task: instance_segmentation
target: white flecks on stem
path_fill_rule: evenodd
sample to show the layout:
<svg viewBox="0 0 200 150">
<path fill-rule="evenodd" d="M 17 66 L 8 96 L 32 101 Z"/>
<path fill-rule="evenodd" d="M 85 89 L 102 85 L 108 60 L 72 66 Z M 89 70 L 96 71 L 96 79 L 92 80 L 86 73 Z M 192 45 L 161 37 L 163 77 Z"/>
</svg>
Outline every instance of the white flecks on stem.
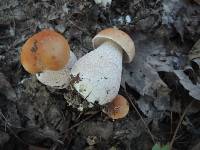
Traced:
<svg viewBox="0 0 200 150">
<path fill-rule="evenodd" d="M 111 101 L 115 98 L 118 93 L 120 86 L 121 79 L 122 65 L 122 50 L 118 45 L 111 41 L 108 41 L 99 46 L 98 48 L 92 51 L 81 58 L 76 62 L 71 71 L 71 74 L 75 77 L 79 76 L 80 80 L 74 83 L 74 87 L 88 102 L 93 103 L 97 102 L 101 105 L 105 104 Z"/>
<path fill-rule="evenodd" d="M 77 60 L 77 59 L 73 52 L 70 51 L 70 57 L 69 62 L 65 65 L 63 69 L 56 71 L 48 70 L 44 71 L 41 73 L 37 73 L 36 76 L 39 81 L 44 84 L 48 86 L 49 86 L 60 89 L 66 88 L 69 84 L 70 80 L 70 71 L 72 67 L 75 63 Z"/>
</svg>

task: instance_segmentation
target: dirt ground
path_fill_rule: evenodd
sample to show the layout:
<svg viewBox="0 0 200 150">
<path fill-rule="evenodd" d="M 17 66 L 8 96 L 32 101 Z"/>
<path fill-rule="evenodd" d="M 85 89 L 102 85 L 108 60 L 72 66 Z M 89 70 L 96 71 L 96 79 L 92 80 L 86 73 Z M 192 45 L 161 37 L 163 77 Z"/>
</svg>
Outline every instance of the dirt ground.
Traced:
<svg viewBox="0 0 200 150">
<path fill-rule="evenodd" d="M 155 143 L 159 143 L 164 145 L 171 144 L 174 150 L 200 150 L 200 41 L 196 42 L 200 39 L 200 8 L 199 1 L 189 0 L 113 0 L 111 5 L 105 8 L 91 0 L 0 0 L 0 149 L 7 150 L 82 150 L 151 150 Z M 130 112 L 125 118 L 113 121 L 106 116 L 98 106 L 79 112 L 77 109 L 77 104 L 72 96 L 73 104 L 69 106 L 70 98 L 65 94 L 69 91 L 65 89 L 60 90 L 47 87 L 36 80 L 35 76 L 27 73 L 20 64 L 19 56 L 22 45 L 29 37 L 45 28 L 50 28 L 55 30 L 60 33 L 68 39 L 71 49 L 75 53 L 78 58 L 93 50 L 91 41 L 95 34 L 103 29 L 114 26 L 128 33 L 134 41 L 136 49 L 136 55 L 132 63 L 128 64 L 123 64 L 123 70 L 121 86 L 119 93 L 124 96 L 129 100 Z"/>
</svg>

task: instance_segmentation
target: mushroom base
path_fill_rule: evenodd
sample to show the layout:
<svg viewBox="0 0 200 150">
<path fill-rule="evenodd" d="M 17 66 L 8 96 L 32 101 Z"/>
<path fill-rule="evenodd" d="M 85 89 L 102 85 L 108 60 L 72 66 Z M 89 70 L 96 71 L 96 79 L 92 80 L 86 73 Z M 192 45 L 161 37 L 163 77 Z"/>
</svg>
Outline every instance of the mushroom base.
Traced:
<svg viewBox="0 0 200 150">
<path fill-rule="evenodd" d="M 69 86 L 67 88 L 67 92 L 65 92 L 64 97 L 68 106 L 72 106 L 71 107 L 80 111 L 87 110 L 87 109 L 92 107 L 94 105 L 92 105 L 82 97 L 79 93 Z"/>
</svg>

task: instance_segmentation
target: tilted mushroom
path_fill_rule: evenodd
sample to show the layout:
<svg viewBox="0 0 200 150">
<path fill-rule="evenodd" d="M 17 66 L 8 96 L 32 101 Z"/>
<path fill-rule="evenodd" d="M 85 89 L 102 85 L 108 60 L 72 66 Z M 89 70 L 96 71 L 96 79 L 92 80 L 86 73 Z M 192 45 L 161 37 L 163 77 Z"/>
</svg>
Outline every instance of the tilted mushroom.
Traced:
<svg viewBox="0 0 200 150">
<path fill-rule="evenodd" d="M 76 81 L 72 83 L 74 87 L 79 94 L 89 102 L 92 103 L 98 102 L 101 106 L 113 100 L 117 96 L 120 86 L 122 70 L 122 59 L 124 59 L 124 62 L 131 62 L 135 54 L 135 49 L 133 40 L 129 36 L 129 35 L 122 31 L 115 28 L 108 28 L 98 33 L 93 39 L 93 48 L 97 48 L 81 58 L 76 62 L 72 68 L 71 72 L 72 76 Z"/>
<path fill-rule="evenodd" d="M 114 119 L 118 119 L 123 118 L 128 114 L 129 110 L 129 104 L 127 100 L 122 96 L 121 95 L 117 95 L 108 105 L 103 111 L 105 113 L 111 118 Z"/>
<path fill-rule="evenodd" d="M 57 88 L 64 88 L 68 86 L 69 84 L 70 74 L 70 70 L 73 65 L 76 61 L 77 60 L 75 55 L 70 50 L 70 46 L 69 48 L 68 42 L 63 36 L 52 30 L 46 29 L 34 35 L 27 40 L 23 46 L 21 52 L 21 61 L 22 65 L 26 71 L 32 74 L 36 74 L 37 79 L 42 83 L 49 86 Z"/>
</svg>

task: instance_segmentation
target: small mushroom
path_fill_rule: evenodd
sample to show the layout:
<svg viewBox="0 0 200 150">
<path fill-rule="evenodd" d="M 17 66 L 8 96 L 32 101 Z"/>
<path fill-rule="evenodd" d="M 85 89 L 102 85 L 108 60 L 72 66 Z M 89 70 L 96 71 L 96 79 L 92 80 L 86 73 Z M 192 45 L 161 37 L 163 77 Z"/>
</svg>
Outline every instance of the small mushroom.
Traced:
<svg viewBox="0 0 200 150">
<path fill-rule="evenodd" d="M 27 40 L 23 46 L 21 52 L 21 61 L 22 65 L 26 71 L 32 74 L 36 74 L 37 79 L 42 83 L 48 86 L 54 87 L 57 88 L 64 88 L 68 86 L 69 82 L 70 71 L 69 71 L 73 65 L 76 61 L 76 56 L 70 50 L 70 46 L 69 48 L 68 42 L 62 35 L 54 31 L 47 29 L 44 30 L 34 35 Z"/>
<path fill-rule="evenodd" d="M 73 82 L 73 86 L 79 94 L 89 102 L 93 104 L 93 103 L 98 102 L 101 106 L 113 100 L 117 96 L 120 86 L 122 70 L 122 59 L 124 59 L 124 62 L 131 62 L 135 54 L 135 49 L 134 44 L 131 38 L 124 32 L 115 28 L 108 28 L 98 33 L 93 39 L 93 48 L 97 48 L 81 58 L 76 62 L 72 68 L 71 72 L 73 79 L 79 79 L 75 82 Z"/>
<path fill-rule="evenodd" d="M 114 119 L 118 119 L 123 118 L 128 114 L 129 110 L 129 104 L 127 100 L 122 96 L 121 95 L 117 95 L 112 102 L 110 102 L 104 111 L 104 113 L 106 113 L 110 118 Z"/>
</svg>

